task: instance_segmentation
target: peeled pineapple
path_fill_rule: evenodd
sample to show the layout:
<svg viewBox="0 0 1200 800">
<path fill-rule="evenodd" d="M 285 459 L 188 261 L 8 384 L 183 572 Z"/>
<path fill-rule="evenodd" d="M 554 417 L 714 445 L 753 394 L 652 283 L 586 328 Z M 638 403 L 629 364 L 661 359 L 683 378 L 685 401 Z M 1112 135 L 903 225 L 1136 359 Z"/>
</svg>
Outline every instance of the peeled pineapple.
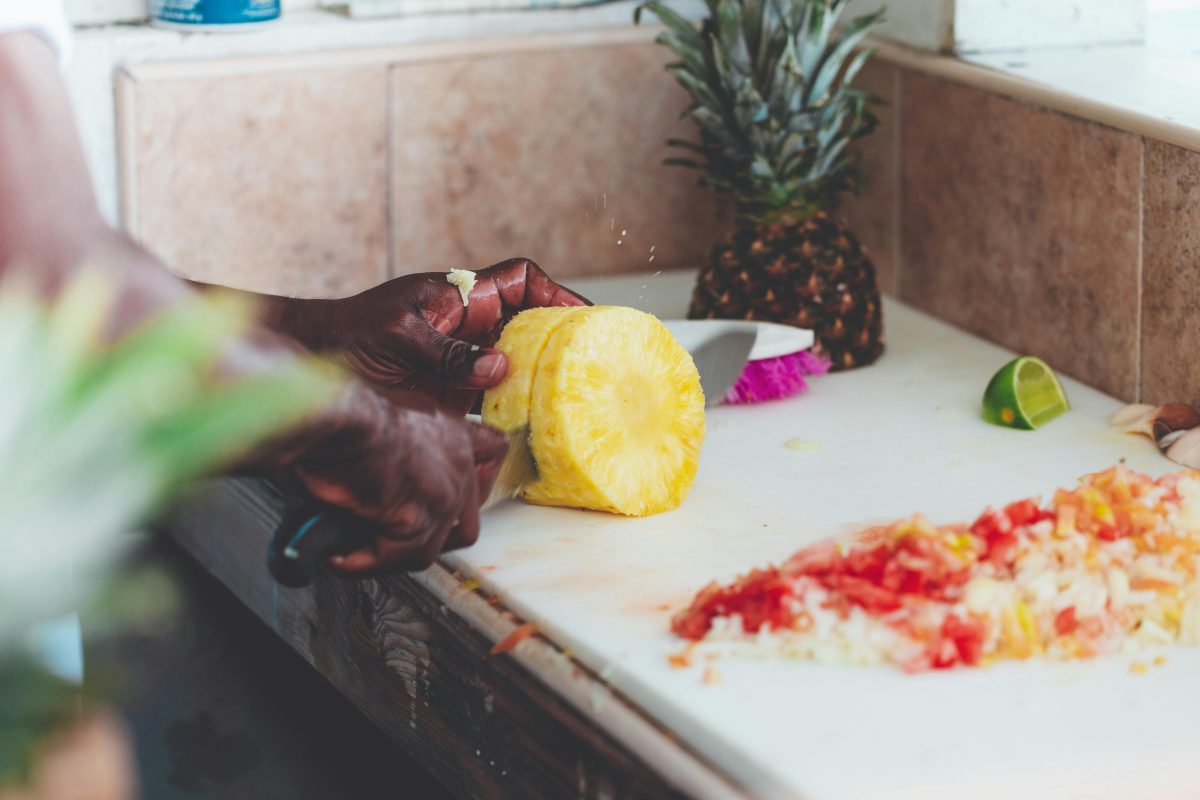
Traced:
<svg viewBox="0 0 1200 800">
<path fill-rule="evenodd" d="M 538 480 L 526 488 L 524 498 L 531 503 L 593 509 L 641 517 L 677 508 L 694 480 L 705 431 L 704 400 L 696 368 L 689 354 L 657 319 L 647 313 L 620 307 L 530 309 L 508 323 L 497 346 L 509 357 L 509 372 L 504 384 L 484 395 L 483 422 L 511 434 L 528 430 L 530 449 L 538 469 Z"/>
</svg>

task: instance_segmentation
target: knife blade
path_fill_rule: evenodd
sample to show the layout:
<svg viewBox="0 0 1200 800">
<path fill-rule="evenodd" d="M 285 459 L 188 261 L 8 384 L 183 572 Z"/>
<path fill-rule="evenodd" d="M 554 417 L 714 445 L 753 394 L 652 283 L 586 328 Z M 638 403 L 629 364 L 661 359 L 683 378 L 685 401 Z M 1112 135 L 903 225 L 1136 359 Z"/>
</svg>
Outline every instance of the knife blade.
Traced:
<svg viewBox="0 0 1200 800">
<path fill-rule="evenodd" d="M 756 340 L 756 332 L 741 330 L 733 330 L 722 333 L 690 350 L 698 372 L 706 406 L 712 406 L 721 403 L 740 376 L 745 367 Z"/>
<path fill-rule="evenodd" d="M 320 563 L 330 556 L 350 553 L 370 544 L 374 537 L 371 524 L 344 510 L 309 499 L 295 503 L 285 511 L 270 540 L 267 561 L 269 572 L 279 584 L 289 587 L 303 587 L 311 582 Z M 529 450 L 527 428 L 510 434 L 508 450 L 498 470 L 492 489 L 480 509 L 484 511 L 517 497 L 527 485 L 537 478 L 536 467 Z"/>
<path fill-rule="evenodd" d="M 537 478 L 536 465 L 530 452 L 528 427 L 524 427 L 509 434 L 508 450 L 497 473 L 493 486 L 487 498 L 481 505 L 481 511 L 486 511 L 495 506 L 519 496 L 526 486 Z"/>
<path fill-rule="evenodd" d="M 664 319 L 663 323 L 682 346 L 689 351 L 697 368 L 707 405 L 711 406 L 722 402 L 745 368 L 748 361 L 776 358 L 805 350 L 813 345 L 812 331 L 791 326 L 759 321 L 737 320 L 684 320 Z"/>
</svg>

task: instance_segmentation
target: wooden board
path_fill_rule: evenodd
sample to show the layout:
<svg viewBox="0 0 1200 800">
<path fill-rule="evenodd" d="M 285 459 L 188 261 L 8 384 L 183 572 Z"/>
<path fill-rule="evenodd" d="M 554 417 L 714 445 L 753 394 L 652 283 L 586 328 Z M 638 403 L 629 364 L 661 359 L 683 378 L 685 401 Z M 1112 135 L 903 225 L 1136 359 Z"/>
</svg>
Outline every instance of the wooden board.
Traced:
<svg viewBox="0 0 1200 800">
<path fill-rule="evenodd" d="M 167 531 L 242 601 L 404 749 L 414 755 L 451 790 L 463 797 L 565 797 L 628 798 L 690 796 L 733 797 L 741 795 L 732 785 L 611 691 L 603 680 L 542 639 L 530 639 L 509 654 L 491 656 L 490 647 L 516 628 L 517 622 L 439 566 L 420 575 L 358 581 L 323 573 L 307 590 L 284 589 L 272 584 L 264 567 L 267 542 L 285 501 L 269 483 L 250 480 L 225 480 L 201 488 L 166 526 Z"/>
</svg>

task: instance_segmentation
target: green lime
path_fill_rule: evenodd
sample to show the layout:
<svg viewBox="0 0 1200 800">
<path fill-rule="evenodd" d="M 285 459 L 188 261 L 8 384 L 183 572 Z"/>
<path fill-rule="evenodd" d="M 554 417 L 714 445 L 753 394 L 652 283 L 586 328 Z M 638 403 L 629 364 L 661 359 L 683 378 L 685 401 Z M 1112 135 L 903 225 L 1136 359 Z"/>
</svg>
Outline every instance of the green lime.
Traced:
<svg viewBox="0 0 1200 800">
<path fill-rule="evenodd" d="M 1023 356 L 1013 360 L 1000 369 L 990 380 L 983 397 L 983 418 L 990 423 L 1007 427 L 1031 430 L 1042 426 L 1070 408 L 1066 395 L 1057 376 L 1045 362 L 1034 356 Z"/>
</svg>

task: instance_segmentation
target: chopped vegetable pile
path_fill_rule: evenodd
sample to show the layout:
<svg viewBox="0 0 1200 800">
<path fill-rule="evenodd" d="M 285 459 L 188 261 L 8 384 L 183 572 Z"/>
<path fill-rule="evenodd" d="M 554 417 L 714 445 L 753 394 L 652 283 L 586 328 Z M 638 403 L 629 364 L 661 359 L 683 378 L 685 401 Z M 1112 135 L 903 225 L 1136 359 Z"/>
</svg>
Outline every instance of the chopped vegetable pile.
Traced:
<svg viewBox="0 0 1200 800">
<path fill-rule="evenodd" d="M 848 550 L 831 540 L 803 549 L 780 566 L 757 569 L 727 585 L 711 584 L 699 592 L 690 607 L 673 617 L 672 630 L 681 637 L 715 647 L 751 645 L 778 649 L 785 655 L 835 663 L 898 664 L 910 671 L 981 665 L 1000 659 L 1022 659 L 1037 655 L 1058 659 L 1088 658 L 1178 642 L 1200 644 L 1200 472 L 1185 472 L 1154 479 L 1119 466 L 1081 479 L 1078 489 L 1058 491 L 1047 506 L 1028 498 L 984 513 L 970 525 L 934 526 L 919 516 L 870 532 Z"/>
</svg>

